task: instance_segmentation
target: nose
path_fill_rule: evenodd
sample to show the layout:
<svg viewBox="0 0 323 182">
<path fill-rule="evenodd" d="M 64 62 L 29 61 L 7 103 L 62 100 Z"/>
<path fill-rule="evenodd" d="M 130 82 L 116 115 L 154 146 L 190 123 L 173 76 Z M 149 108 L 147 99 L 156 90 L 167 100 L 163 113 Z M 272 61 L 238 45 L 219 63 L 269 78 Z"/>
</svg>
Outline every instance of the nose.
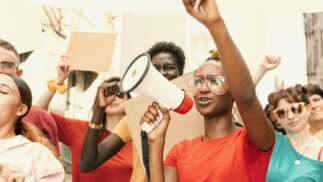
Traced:
<svg viewBox="0 0 323 182">
<path fill-rule="evenodd" d="M 159 70 L 158 71 L 164 76 L 168 75 L 167 74 L 167 72 L 164 72 L 166 71 L 162 68 Z"/>
<path fill-rule="evenodd" d="M 289 110 L 287 114 L 288 115 L 288 119 L 290 119 L 290 120 L 294 118 L 295 114 Z"/>
<path fill-rule="evenodd" d="M 310 103 L 311 107 L 312 110 L 316 109 L 318 105 L 318 103 L 316 102 L 311 101 Z"/>
<path fill-rule="evenodd" d="M 210 87 L 209 89 L 208 85 L 206 81 L 203 81 L 202 86 L 201 84 L 200 92 L 205 93 L 210 91 Z"/>
</svg>

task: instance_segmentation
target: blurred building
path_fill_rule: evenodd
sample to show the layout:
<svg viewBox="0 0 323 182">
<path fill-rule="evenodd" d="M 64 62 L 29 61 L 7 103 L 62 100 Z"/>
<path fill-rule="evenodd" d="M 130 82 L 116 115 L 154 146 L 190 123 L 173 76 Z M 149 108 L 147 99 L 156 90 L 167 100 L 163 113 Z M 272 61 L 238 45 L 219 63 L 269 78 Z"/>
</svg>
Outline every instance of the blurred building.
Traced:
<svg viewBox="0 0 323 182">
<path fill-rule="evenodd" d="M 305 23 L 306 47 L 307 51 L 307 70 L 308 82 L 311 83 L 316 84 L 323 88 L 323 12 L 319 12 L 321 13 L 304 13 Z"/>
</svg>

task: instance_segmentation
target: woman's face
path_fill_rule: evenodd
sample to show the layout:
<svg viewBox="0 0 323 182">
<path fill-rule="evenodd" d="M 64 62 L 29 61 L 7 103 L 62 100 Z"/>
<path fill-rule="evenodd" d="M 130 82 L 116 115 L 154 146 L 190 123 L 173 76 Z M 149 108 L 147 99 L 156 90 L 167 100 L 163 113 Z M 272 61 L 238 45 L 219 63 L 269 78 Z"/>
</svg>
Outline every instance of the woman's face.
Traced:
<svg viewBox="0 0 323 182">
<path fill-rule="evenodd" d="M 115 98 L 112 102 L 112 103 L 107 106 L 105 110 L 106 114 L 111 115 L 123 114 L 125 113 L 124 108 L 122 103 L 128 99 L 127 95 L 126 94 L 122 94 L 119 90 L 119 92 Z M 120 87 L 120 82 L 118 82 L 118 86 Z M 108 99 L 107 96 L 106 99 Z"/>
<path fill-rule="evenodd" d="M 319 95 L 316 94 L 309 96 L 310 104 L 311 107 L 310 112 L 309 121 L 314 122 L 323 122 L 323 98 Z"/>
<path fill-rule="evenodd" d="M 169 80 L 171 80 L 180 76 L 178 67 L 177 62 L 174 56 L 170 53 L 164 52 L 160 52 L 152 57 L 152 63 L 157 70 L 158 71 L 166 78 Z"/>
<path fill-rule="evenodd" d="M 14 81 L 8 76 L 4 74 L 0 74 L 0 123 L 1 125 L 5 124 L 2 122 L 7 122 L 11 120 L 16 120 L 16 118 L 23 115 L 26 111 L 27 110 L 22 110 L 19 90 L 18 89 Z"/>
<path fill-rule="evenodd" d="M 232 107 L 232 98 L 230 93 L 227 87 L 227 82 L 223 83 L 224 85 L 221 86 L 221 80 L 217 82 L 217 76 L 224 78 L 224 74 L 221 63 L 213 61 L 207 61 L 200 66 L 196 72 L 194 78 L 196 87 L 192 92 L 197 110 L 204 116 L 211 117 L 227 112 L 231 113 Z M 212 84 L 212 86 L 209 85 Z"/>
<path fill-rule="evenodd" d="M 280 123 L 282 127 L 283 128 L 289 133 L 297 133 L 307 128 L 308 119 L 309 113 L 308 109 L 305 103 L 303 102 L 295 102 L 291 103 L 287 102 L 284 98 L 280 100 L 279 101 L 277 107 L 274 111 L 278 123 Z"/>
</svg>

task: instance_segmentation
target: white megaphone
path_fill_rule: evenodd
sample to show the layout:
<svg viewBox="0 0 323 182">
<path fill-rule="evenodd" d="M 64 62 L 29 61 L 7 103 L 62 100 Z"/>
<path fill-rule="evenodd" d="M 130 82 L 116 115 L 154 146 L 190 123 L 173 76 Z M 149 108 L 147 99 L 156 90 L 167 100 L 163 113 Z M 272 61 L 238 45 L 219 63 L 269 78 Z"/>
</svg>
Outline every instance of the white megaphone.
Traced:
<svg viewBox="0 0 323 182">
<path fill-rule="evenodd" d="M 178 87 L 168 80 L 157 71 L 151 63 L 151 59 L 149 53 L 143 53 L 136 57 L 130 64 L 123 75 L 122 80 L 120 86 L 121 92 L 125 93 L 134 92 L 139 93 L 154 99 L 158 102 L 163 106 L 178 113 L 183 114 L 187 113 L 193 106 L 193 102 L 190 96 L 183 90 L 178 88 Z M 157 126 L 159 122 L 162 118 L 162 114 L 159 110 L 159 118 L 155 125 L 150 125 L 146 123 L 142 124 L 141 129 L 147 133 L 149 133 L 153 128 Z"/>
</svg>

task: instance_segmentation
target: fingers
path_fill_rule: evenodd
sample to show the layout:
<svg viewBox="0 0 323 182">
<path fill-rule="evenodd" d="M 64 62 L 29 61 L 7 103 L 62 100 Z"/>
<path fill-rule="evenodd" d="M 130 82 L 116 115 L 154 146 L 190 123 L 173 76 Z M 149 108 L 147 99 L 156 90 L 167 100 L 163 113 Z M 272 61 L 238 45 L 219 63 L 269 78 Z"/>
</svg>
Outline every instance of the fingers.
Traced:
<svg viewBox="0 0 323 182">
<path fill-rule="evenodd" d="M 13 164 L 5 164 L 2 166 L 1 175 L 2 177 L 6 179 L 6 181 L 13 182 L 23 182 L 25 177 L 24 174 L 23 170 L 20 167 L 12 165 Z"/>
<path fill-rule="evenodd" d="M 155 122 L 159 116 L 158 110 L 159 106 L 155 101 L 152 105 L 148 106 L 147 111 L 146 111 L 141 119 L 140 125 L 141 124 L 143 124 L 145 122 L 149 124 L 151 124 L 155 123 Z"/>
<path fill-rule="evenodd" d="M 195 1 L 193 0 L 183 0 L 183 3 L 185 7 L 187 12 L 190 13 L 192 12 L 194 4 Z"/>
</svg>

